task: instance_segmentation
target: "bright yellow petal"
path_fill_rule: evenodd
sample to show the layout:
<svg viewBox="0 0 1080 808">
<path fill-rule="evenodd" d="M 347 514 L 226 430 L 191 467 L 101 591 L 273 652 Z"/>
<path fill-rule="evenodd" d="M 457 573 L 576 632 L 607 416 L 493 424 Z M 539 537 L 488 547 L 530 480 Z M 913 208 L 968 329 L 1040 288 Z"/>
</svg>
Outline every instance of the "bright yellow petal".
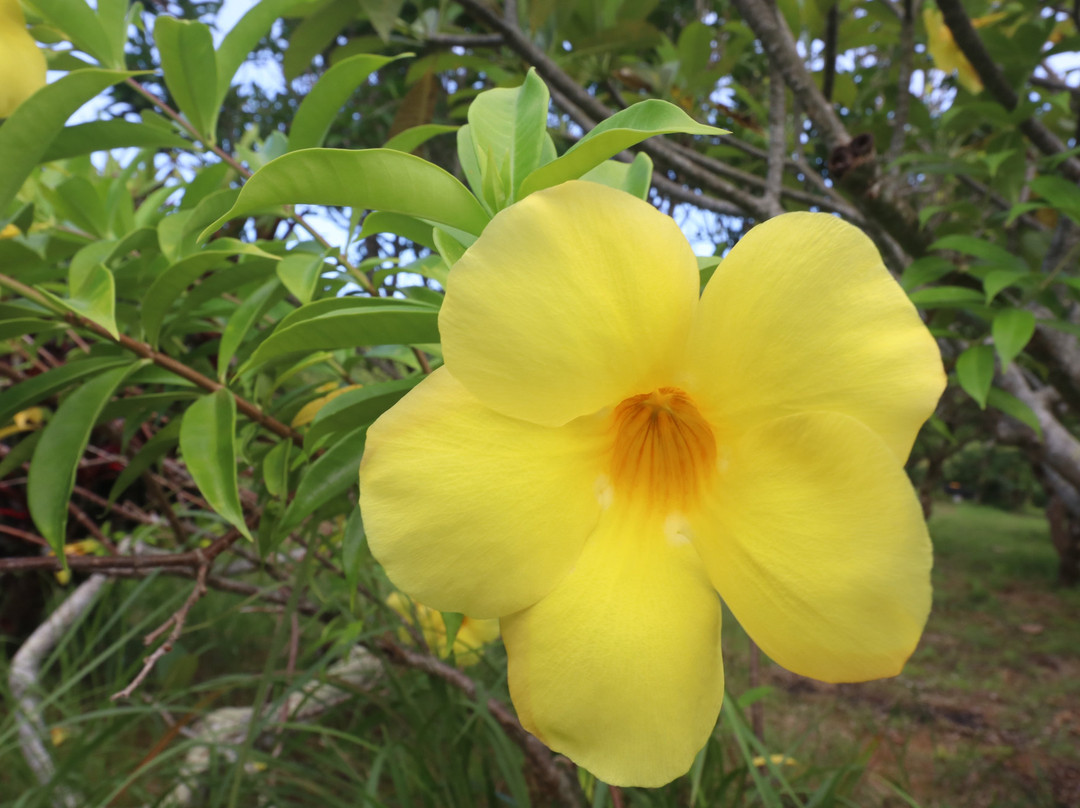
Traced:
<svg viewBox="0 0 1080 808">
<path fill-rule="evenodd" d="M 24 17 L 18 0 L 0 0 L 0 119 L 10 116 L 19 105 L 46 83 L 46 61 L 43 53 L 27 30 Z"/>
<path fill-rule="evenodd" d="M 907 457 L 919 427 L 930 416 L 946 383 L 938 348 L 908 298 L 886 270 L 874 245 L 861 231 L 828 214 L 789 213 L 755 227 L 734 248 L 717 269 L 703 295 L 694 328 L 691 369 L 695 376 L 689 387 L 707 419 L 723 434 L 738 434 L 760 423 L 801 411 L 832 411 L 854 416 L 880 435 L 900 460 Z"/>
<path fill-rule="evenodd" d="M 432 608 L 480 617 L 497 617 L 525 608 L 549 592 L 573 564 L 600 511 L 596 490 L 604 431 L 598 424 L 577 422 L 555 430 L 504 417 L 482 406 L 443 367 L 419 384 L 370 428 L 360 472 L 360 505 L 370 547 L 397 588 Z"/>
<path fill-rule="evenodd" d="M 831 682 L 851 682 L 896 675 L 915 648 L 928 615 L 931 601 L 931 546 L 918 500 L 899 462 L 885 444 L 861 423 L 840 414 L 814 413 L 791 416 L 763 425 L 746 435 L 732 449 L 705 513 L 694 517 L 693 540 L 719 593 L 753 639 L 779 664 L 799 674 Z"/>
<path fill-rule="evenodd" d="M 713 730 L 723 697 L 723 674 L 720 650 L 720 605 L 692 545 L 659 519 L 639 520 L 614 508 L 607 510 L 573 570 L 552 593 L 531 608 L 501 620 L 509 661 L 509 691 L 523 726 L 550 746 L 608 783 L 657 787 L 685 773 Z"/>
<path fill-rule="evenodd" d="M 538 192 L 499 213 L 451 271 L 439 321 L 446 365 L 469 391 L 489 406 L 507 415 L 554 427 L 668 382 L 673 364 L 683 355 L 698 291 L 697 264 L 688 243 L 672 219 L 636 197 L 595 183 L 575 181 Z"/>
</svg>

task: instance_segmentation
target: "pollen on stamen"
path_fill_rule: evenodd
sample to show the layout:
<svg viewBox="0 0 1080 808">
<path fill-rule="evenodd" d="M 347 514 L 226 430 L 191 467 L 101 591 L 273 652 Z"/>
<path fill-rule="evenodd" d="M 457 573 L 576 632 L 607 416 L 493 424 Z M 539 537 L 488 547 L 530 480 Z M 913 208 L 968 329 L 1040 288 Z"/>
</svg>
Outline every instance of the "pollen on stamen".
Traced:
<svg viewBox="0 0 1080 808">
<path fill-rule="evenodd" d="M 695 503 L 716 470 L 717 450 L 713 432 L 688 395 L 678 388 L 666 387 L 627 398 L 616 407 L 612 415 L 613 439 L 610 474 L 616 493 L 668 510 L 687 509 Z"/>
</svg>

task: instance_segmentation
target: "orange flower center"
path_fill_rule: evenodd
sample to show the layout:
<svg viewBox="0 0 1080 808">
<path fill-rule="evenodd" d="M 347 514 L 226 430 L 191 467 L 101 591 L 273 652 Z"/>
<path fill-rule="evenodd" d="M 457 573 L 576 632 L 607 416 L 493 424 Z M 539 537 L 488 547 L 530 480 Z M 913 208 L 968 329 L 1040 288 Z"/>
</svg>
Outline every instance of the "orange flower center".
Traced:
<svg viewBox="0 0 1080 808">
<path fill-rule="evenodd" d="M 613 417 L 614 440 L 610 475 L 616 494 L 648 499 L 649 503 L 667 510 L 690 508 L 715 472 L 717 451 L 713 432 L 687 394 L 678 388 L 666 387 L 625 399 L 614 409 Z"/>
</svg>

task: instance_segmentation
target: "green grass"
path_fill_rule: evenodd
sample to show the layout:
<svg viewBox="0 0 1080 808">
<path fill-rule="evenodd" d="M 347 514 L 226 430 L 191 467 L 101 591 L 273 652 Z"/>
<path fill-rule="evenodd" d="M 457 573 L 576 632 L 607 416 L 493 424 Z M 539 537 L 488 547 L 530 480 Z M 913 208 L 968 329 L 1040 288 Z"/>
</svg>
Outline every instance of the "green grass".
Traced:
<svg viewBox="0 0 1080 808">
<path fill-rule="evenodd" d="M 1008 514 L 977 506 L 940 504 L 930 524 L 935 543 L 935 606 L 922 642 L 900 678 L 837 687 L 803 679 L 766 662 L 761 691 L 750 692 L 747 638 L 728 613 L 724 641 L 729 695 L 723 719 L 688 776 L 660 791 L 626 790 L 625 799 L 635 808 L 690 806 L 923 806 L 927 808 L 1004 808 L 1069 804 L 1080 728 L 1080 593 L 1055 590 L 1056 559 L 1040 514 Z M 171 788 L 192 742 L 172 726 L 223 706 L 274 705 L 335 662 L 351 642 L 392 629 L 384 612 L 363 604 L 350 616 L 340 580 L 323 574 L 310 589 L 329 604 L 327 621 L 303 620 L 296 670 L 285 675 L 290 618 L 229 595 L 213 594 L 196 605 L 181 641 L 129 703 L 113 704 L 107 697 L 132 679 L 145 652 L 140 640 L 190 592 L 190 582 L 163 578 L 138 582 L 116 582 L 50 658 L 43 681 L 46 724 L 67 730 L 68 739 L 54 749 L 59 781 L 83 794 L 87 806 L 150 806 Z M 393 669 L 376 687 L 358 690 L 351 700 L 312 724 L 297 724 L 216 755 L 198 806 L 247 806 L 266 801 L 278 806 L 525 806 L 531 804 L 522 755 L 483 708 L 425 674 Z M 8 704 L 5 664 L 0 660 L 0 806 L 52 806 L 52 792 L 38 785 L 21 757 Z M 469 671 L 485 692 L 506 700 L 505 653 L 497 645 L 483 664 Z M 762 697 L 767 726 L 763 745 L 750 735 L 738 703 Z M 747 762 L 758 754 L 783 752 L 798 763 L 759 773 Z M 593 808 L 613 806 L 607 787 L 581 775 Z M 381 586 L 374 573 L 365 585 Z"/>
</svg>

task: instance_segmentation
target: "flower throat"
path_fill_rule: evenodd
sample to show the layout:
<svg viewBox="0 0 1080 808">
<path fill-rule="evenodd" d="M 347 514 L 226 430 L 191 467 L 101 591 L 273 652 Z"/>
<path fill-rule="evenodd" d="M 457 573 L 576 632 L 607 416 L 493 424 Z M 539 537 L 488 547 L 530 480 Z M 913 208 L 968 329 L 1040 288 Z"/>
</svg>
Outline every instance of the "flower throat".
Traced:
<svg viewBox="0 0 1080 808">
<path fill-rule="evenodd" d="M 666 510 L 687 509 L 696 502 L 702 489 L 715 471 L 717 451 L 712 431 L 687 394 L 678 388 L 664 387 L 649 393 L 632 396 L 622 401 L 613 412 L 614 445 L 612 450 L 610 474 L 617 496 L 624 495 L 647 499 L 649 504 Z"/>
</svg>

